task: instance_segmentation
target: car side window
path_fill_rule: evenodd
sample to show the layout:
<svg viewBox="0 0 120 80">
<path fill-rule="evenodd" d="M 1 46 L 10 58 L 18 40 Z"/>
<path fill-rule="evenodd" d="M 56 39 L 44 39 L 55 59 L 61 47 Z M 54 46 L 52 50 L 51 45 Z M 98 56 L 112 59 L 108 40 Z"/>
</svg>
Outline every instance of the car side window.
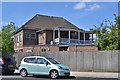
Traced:
<svg viewBox="0 0 120 80">
<path fill-rule="evenodd" d="M 45 59 L 41 58 L 37 58 L 37 61 L 35 61 L 39 64 L 45 64 L 47 61 Z"/>
<path fill-rule="evenodd" d="M 36 59 L 34 58 L 29 58 L 28 61 L 28 63 L 35 63 L 36 61 Z"/>
</svg>

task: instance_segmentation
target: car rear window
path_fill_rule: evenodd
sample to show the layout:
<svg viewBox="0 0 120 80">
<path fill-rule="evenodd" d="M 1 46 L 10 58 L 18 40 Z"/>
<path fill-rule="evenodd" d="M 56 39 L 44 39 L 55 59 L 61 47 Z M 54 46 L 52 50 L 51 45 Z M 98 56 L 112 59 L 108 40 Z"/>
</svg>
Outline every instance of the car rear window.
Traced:
<svg viewBox="0 0 120 80">
<path fill-rule="evenodd" d="M 24 62 L 28 62 L 28 58 L 26 58 L 25 57 Z"/>
</svg>

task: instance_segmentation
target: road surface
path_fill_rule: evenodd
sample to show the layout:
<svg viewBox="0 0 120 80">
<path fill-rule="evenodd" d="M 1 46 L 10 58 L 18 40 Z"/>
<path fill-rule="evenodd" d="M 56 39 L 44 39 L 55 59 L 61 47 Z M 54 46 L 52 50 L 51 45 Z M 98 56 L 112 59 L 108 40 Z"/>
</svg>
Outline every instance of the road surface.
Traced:
<svg viewBox="0 0 120 80">
<path fill-rule="evenodd" d="M 31 75 L 27 77 L 22 77 L 19 75 L 3 75 L 2 78 L 2 80 L 54 80 L 49 77 L 47 76 L 33 76 Z M 60 77 L 57 79 L 55 80 L 119 80 L 116 78 L 98 78 L 84 77 L 71 76 L 69 77 Z"/>
</svg>

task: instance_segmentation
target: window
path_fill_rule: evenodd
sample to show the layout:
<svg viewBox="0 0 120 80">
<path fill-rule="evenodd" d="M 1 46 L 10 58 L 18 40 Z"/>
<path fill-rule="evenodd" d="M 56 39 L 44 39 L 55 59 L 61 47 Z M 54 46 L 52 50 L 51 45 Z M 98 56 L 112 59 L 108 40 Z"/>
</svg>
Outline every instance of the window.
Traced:
<svg viewBox="0 0 120 80">
<path fill-rule="evenodd" d="M 51 58 L 47 58 L 51 63 L 56 64 L 60 64 L 58 62 Z"/>
<path fill-rule="evenodd" d="M 78 39 L 78 32 L 72 31 L 71 32 L 71 38 L 74 39 Z"/>
<path fill-rule="evenodd" d="M 71 32 L 72 37 L 73 36 L 77 36 L 77 32 Z"/>
<path fill-rule="evenodd" d="M 26 58 L 25 57 L 24 62 L 28 62 L 29 60 L 30 59 Z"/>
<path fill-rule="evenodd" d="M 19 34 L 17 37 L 17 42 L 21 41 L 19 39 Z"/>
<path fill-rule="evenodd" d="M 20 49 L 19 52 L 23 52 L 23 49 Z"/>
<path fill-rule="evenodd" d="M 31 40 L 35 40 L 36 38 L 36 34 L 31 34 Z"/>
<path fill-rule="evenodd" d="M 17 42 L 17 36 L 15 36 L 14 41 L 16 44 Z"/>
<path fill-rule="evenodd" d="M 28 40 L 30 40 L 30 33 L 26 33 L 25 39 Z"/>
<path fill-rule="evenodd" d="M 19 37 L 20 43 L 22 40 L 22 35 L 20 33 Z"/>
<path fill-rule="evenodd" d="M 59 47 L 59 51 L 68 51 L 68 47 Z"/>
<path fill-rule="evenodd" d="M 22 40 L 22 35 L 20 33 L 17 37 L 17 42 L 21 42 Z"/>
<path fill-rule="evenodd" d="M 42 49 L 42 52 L 46 52 L 46 49 Z"/>
<path fill-rule="evenodd" d="M 40 64 L 44 64 L 48 62 L 42 58 L 37 58 L 37 63 Z"/>
<path fill-rule="evenodd" d="M 35 63 L 35 58 L 29 58 L 28 61 L 30 63 Z"/>
</svg>

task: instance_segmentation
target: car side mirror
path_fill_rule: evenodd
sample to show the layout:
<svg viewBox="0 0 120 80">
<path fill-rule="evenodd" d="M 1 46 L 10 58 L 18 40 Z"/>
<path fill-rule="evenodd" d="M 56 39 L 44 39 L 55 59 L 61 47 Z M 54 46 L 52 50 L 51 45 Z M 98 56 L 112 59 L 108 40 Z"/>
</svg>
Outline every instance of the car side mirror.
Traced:
<svg viewBox="0 0 120 80">
<path fill-rule="evenodd" d="M 45 62 L 46 66 L 50 63 L 46 62 Z"/>
</svg>

